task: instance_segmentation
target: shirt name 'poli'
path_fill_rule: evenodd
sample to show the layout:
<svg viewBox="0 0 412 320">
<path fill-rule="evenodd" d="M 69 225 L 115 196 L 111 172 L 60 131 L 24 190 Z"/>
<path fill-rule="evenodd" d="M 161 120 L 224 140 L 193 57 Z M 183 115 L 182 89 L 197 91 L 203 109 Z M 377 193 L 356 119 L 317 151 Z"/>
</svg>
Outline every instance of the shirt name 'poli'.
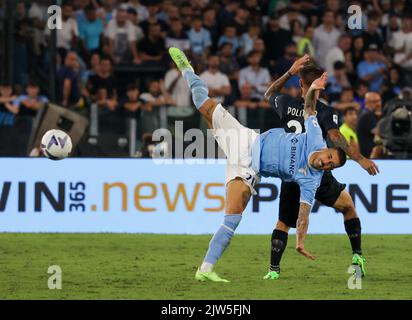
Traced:
<svg viewBox="0 0 412 320">
<path fill-rule="evenodd" d="M 291 115 L 297 117 L 303 117 L 304 115 L 304 111 L 303 109 L 299 109 L 291 107 L 288 107 L 287 111 L 287 115 Z"/>
</svg>

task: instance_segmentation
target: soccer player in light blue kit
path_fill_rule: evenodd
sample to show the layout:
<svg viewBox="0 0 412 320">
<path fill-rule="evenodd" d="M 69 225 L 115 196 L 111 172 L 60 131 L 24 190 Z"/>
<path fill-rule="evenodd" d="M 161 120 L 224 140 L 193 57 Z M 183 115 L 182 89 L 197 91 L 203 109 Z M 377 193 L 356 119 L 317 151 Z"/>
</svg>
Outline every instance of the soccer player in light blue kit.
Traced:
<svg viewBox="0 0 412 320">
<path fill-rule="evenodd" d="M 298 134 L 294 133 L 287 133 L 281 128 L 272 129 L 262 134 L 257 134 L 254 130 L 244 127 L 219 104 L 208 97 L 208 89 L 204 82 L 196 75 L 185 55 L 180 49 L 171 47 L 169 53 L 186 80 L 191 90 L 193 102 L 213 130 L 214 136 L 227 158 L 226 175 L 226 201 L 224 221 L 211 239 L 208 250 L 202 264 L 196 273 L 195 278 L 200 281 L 228 282 L 212 270 L 214 266 L 229 244 L 234 233 L 241 220 L 243 212 L 252 194 L 256 194 L 254 187 L 261 177 L 278 177 L 286 181 L 294 181 L 299 184 L 301 191 L 300 208 L 297 222 L 296 243 L 296 251 L 310 259 L 316 258 L 304 248 L 304 243 L 308 229 L 310 209 L 317 189 L 320 183 L 324 170 L 332 170 L 343 165 L 346 161 L 346 154 L 340 148 L 327 148 L 316 117 L 316 102 L 319 94 L 319 90 L 323 90 L 327 79 L 326 73 L 312 83 L 305 100 L 304 112 L 306 132 Z"/>
</svg>

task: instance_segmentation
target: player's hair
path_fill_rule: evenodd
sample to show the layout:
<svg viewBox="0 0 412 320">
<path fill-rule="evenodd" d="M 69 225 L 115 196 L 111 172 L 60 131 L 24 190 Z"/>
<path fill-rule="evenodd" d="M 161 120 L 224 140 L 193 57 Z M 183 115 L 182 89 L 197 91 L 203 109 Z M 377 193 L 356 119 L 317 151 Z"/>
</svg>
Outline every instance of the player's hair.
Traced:
<svg viewBox="0 0 412 320">
<path fill-rule="evenodd" d="M 301 78 L 304 85 L 308 87 L 312 84 L 313 81 L 317 79 L 323 74 L 323 70 L 317 66 L 313 64 L 311 64 L 304 66 L 300 71 L 300 78 Z"/>
<path fill-rule="evenodd" d="M 337 147 L 332 148 L 337 150 L 335 151 L 337 151 L 340 164 L 340 166 L 338 167 L 340 167 L 344 166 L 347 160 L 347 156 L 345 152 L 343 151 L 344 150 L 338 147 Z"/>
</svg>

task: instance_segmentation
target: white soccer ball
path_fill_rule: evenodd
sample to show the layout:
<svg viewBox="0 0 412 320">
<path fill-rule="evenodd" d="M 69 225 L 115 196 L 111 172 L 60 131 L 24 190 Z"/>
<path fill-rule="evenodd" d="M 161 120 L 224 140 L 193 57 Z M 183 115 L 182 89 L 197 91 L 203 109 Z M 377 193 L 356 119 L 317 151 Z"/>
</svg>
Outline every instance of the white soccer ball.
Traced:
<svg viewBox="0 0 412 320">
<path fill-rule="evenodd" d="M 69 156 L 69 155 L 72 150 L 72 142 L 70 136 L 63 131 L 54 129 L 46 132 L 43 136 L 41 142 L 41 148 L 44 155 L 48 158 L 52 160 L 60 160 L 65 158 Z"/>
</svg>

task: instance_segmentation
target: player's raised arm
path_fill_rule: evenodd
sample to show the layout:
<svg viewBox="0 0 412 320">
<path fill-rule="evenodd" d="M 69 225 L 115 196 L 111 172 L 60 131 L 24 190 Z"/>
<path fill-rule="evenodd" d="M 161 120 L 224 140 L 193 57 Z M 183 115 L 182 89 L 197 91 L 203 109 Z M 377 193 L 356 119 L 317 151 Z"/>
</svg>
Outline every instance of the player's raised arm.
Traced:
<svg viewBox="0 0 412 320">
<path fill-rule="evenodd" d="M 313 81 L 307 93 L 305 98 L 304 113 L 304 119 L 306 120 L 309 116 L 314 115 L 316 115 L 316 107 L 317 101 L 319 94 L 319 90 L 324 90 L 325 88 L 326 83 L 327 79 L 327 74 L 325 71 L 319 78 Z"/>
<path fill-rule="evenodd" d="M 360 152 L 359 148 L 354 144 L 349 144 L 346 139 L 338 129 L 329 129 L 328 132 L 328 137 L 333 144 L 337 147 L 341 148 L 351 159 L 355 161 L 365 170 L 371 175 L 375 175 L 379 173 L 379 169 L 375 162 L 363 156 Z"/>
<path fill-rule="evenodd" d="M 278 92 L 282 89 L 285 83 L 294 75 L 298 74 L 305 64 L 307 64 L 310 60 L 310 56 L 306 54 L 305 55 L 295 61 L 289 70 L 283 75 L 272 83 L 267 90 L 264 95 L 264 97 L 265 101 L 269 102 L 269 100 L 273 93 Z"/>
<path fill-rule="evenodd" d="M 304 248 L 304 242 L 305 241 L 308 229 L 309 221 L 309 217 L 311 206 L 311 205 L 305 202 L 301 202 L 300 205 L 298 218 L 296 226 L 296 249 L 299 253 L 312 260 L 315 260 L 315 256 L 314 256 Z"/>
</svg>

